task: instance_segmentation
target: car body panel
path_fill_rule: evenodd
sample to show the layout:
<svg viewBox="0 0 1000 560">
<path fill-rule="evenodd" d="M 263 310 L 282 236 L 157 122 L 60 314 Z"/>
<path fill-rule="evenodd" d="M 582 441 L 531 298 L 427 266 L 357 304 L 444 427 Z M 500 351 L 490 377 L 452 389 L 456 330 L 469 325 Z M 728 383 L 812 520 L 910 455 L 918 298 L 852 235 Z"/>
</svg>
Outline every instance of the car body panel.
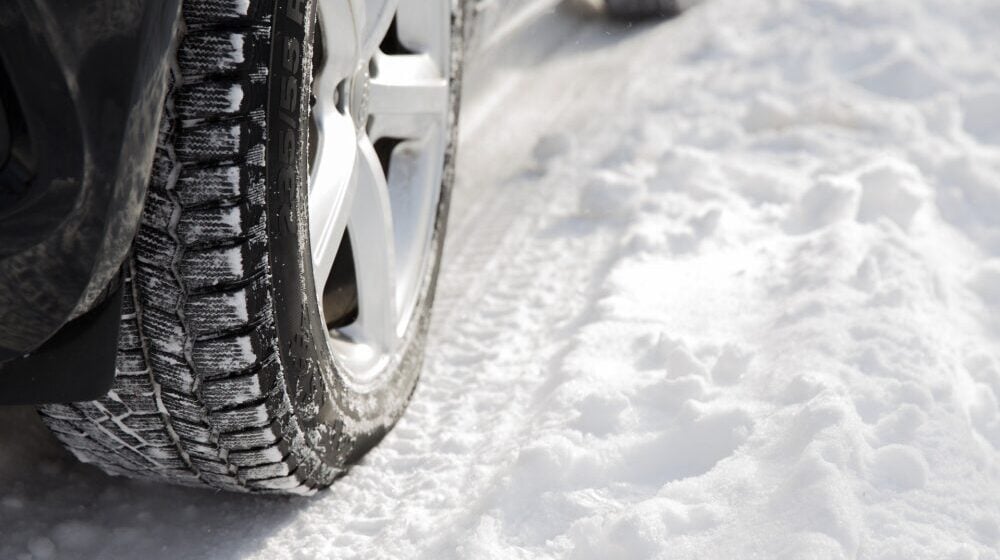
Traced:
<svg viewBox="0 0 1000 560">
<path fill-rule="evenodd" d="M 18 189 L 24 193 L 6 199 L 0 209 L 0 361 L 33 351 L 70 320 L 90 310 L 118 272 L 138 224 L 155 145 L 167 75 L 167 54 L 171 47 L 179 11 L 179 0 L 103 0 L 91 3 L 74 0 L 14 0 L 0 5 L 0 59 L 9 87 L 4 103 L 10 115 L 14 105 L 27 130 L 19 178 L 11 176 L 12 160 L 0 177 L 7 191 Z"/>
<path fill-rule="evenodd" d="M 115 297 L 120 269 L 137 230 L 150 174 L 180 11 L 180 0 L 13 0 L 0 5 L 0 87 L 5 114 L 0 155 L 0 393 L 0 402 L 9 403 L 94 398 L 106 389 L 113 377 L 118 321 L 106 318 L 121 313 Z M 73 332 L 91 347 L 66 344 L 58 332 Z M 45 381 L 32 384 L 12 377 L 37 374 L 44 368 Z"/>
</svg>

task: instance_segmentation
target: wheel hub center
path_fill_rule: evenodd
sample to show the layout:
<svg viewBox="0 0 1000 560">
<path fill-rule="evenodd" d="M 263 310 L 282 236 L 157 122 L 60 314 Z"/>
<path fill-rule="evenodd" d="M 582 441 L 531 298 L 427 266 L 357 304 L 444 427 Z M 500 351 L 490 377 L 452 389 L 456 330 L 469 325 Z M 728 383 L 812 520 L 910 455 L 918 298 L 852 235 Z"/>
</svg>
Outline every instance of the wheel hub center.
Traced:
<svg viewBox="0 0 1000 560">
<path fill-rule="evenodd" d="M 359 65 L 351 79 L 349 85 L 349 94 L 348 110 L 354 121 L 356 128 L 360 134 L 366 130 L 370 112 L 369 104 L 371 76 L 368 63 L 364 62 Z"/>
</svg>

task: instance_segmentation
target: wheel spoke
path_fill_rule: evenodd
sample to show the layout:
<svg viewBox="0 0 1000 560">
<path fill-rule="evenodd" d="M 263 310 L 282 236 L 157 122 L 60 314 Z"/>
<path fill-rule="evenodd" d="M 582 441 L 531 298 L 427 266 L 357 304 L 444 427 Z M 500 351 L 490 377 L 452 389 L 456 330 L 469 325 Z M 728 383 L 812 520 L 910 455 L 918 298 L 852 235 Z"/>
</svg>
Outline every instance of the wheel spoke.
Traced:
<svg viewBox="0 0 1000 560">
<path fill-rule="evenodd" d="M 363 59 L 367 60 L 374 56 L 382 41 L 386 36 L 401 0 L 353 0 L 351 5 L 360 5 L 360 9 L 356 12 L 361 14 L 356 20 L 360 34 L 360 53 Z"/>
<path fill-rule="evenodd" d="M 395 346 L 397 319 L 395 278 L 396 272 L 393 219 L 387 183 L 379 158 L 370 140 L 363 136 L 359 143 L 358 157 L 355 168 L 357 186 L 347 226 L 352 239 L 359 306 L 359 314 L 354 334 L 378 350 L 389 351 Z"/>
<path fill-rule="evenodd" d="M 357 174 L 357 136 L 352 120 L 336 111 L 329 103 L 319 104 L 314 108 L 318 131 L 316 164 L 311 173 L 309 202 L 310 232 L 314 265 L 314 276 L 318 294 L 322 294 L 330 273 L 347 224 L 357 185 L 355 178 Z"/>
<path fill-rule="evenodd" d="M 388 56 L 379 54 L 375 60 L 376 74 L 371 80 L 369 98 L 369 110 L 375 119 L 370 134 L 375 138 L 390 136 L 401 138 L 418 138 L 428 129 L 428 119 L 440 119 L 447 114 L 450 93 L 447 81 L 434 61 L 427 55 L 402 55 Z"/>
<path fill-rule="evenodd" d="M 323 50 L 320 64 L 315 68 L 313 91 L 332 94 L 340 82 L 354 73 L 361 52 L 360 37 L 356 29 L 358 25 L 356 18 L 357 10 L 354 5 L 363 5 L 364 1 L 350 0 L 352 1 L 321 2 L 318 11 L 318 21 L 323 40 Z"/>
</svg>

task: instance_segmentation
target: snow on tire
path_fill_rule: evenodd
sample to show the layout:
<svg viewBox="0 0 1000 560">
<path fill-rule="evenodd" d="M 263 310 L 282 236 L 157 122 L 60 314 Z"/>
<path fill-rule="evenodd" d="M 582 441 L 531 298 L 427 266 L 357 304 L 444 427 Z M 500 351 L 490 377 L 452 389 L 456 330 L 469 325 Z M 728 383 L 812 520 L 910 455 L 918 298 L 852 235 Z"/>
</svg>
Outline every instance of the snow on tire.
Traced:
<svg viewBox="0 0 1000 560">
<path fill-rule="evenodd" d="M 385 374 L 361 387 L 351 383 L 329 349 L 327 327 L 314 284 L 306 221 L 311 57 L 316 5 L 312 2 L 263 2 L 239 0 L 184 0 L 182 24 L 167 96 L 151 182 L 139 234 L 128 262 L 115 382 L 109 394 L 98 401 L 41 406 L 43 421 L 80 460 L 97 465 L 110 474 L 233 491 L 272 493 L 309 493 L 330 484 L 388 432 L 402 413 L 416 384 L 434 291 L 453 172 L 462 20 L 459 7 L 450 14 L 451 67 L 446 70 L 449 98 L 440 200 L 433 210 L 431 248 L 412 319 Z"/>
</svg>

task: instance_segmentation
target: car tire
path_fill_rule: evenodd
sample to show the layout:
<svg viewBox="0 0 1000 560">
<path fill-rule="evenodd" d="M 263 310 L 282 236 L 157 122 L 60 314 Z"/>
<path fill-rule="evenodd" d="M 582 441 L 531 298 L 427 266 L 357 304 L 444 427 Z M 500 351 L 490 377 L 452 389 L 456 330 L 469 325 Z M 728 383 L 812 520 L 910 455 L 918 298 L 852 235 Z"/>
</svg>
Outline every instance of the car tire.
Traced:
<svg viewBox="0 0 1000 560">
<path fill-rule="evenodd" d="M 407 122 L 437 123 L 431 170 L 418 178 L 434 190 L 423 203 L 426 239 L 411 283 L 406 321 L 391 322 L 390 343 L 364 346 L 349 334 L 367 316 L 365 289 L 373 273 L 354 271 L 379 250 L 377 241 L 363 239 L 367 230 L 378 229 L 357 216 L 364 204 L 347 202 L 336 208 L 349 214 L 329 267 L 329 281 L 320 283 L 313 230 L 318 220 L 313 208 L 318 168 L 337 168 L 316 160 L 318 106 L 326 103 L 357 127 L 353 159 L 330 147 L 321 153 L 351 167 L 347 184 L 384 215 L 397 209 L 391 182 L 383 183 L 375 196 L 361 187 L 373 184 L 372 156 L 391 180 L 402 141 L 361 143 L 382 118 L 377 108 L 411 98 L 401 94 L 381 102 L 374 57 L 340 82 L 332 98 L 318 103 L 320 48 L 313 34 L 323 36 L 324 20 L 315 25 L 317 9 L 339 10 L 334 0 L 258 2 L 238 0 L 184 0 L 182 23 L 150 186 L 139 232 L 125 270 L 125 291 L 114 388 L 101 400 L 40 407 L 42 420 L 79 459 L 115 475 L 239 492 L 304 494 L 330 485 L 389 431 L 406 408 L 420 371 L 444 235 L 454 164 L 463 26 L 461 8 L 441 0 L 445 41 L 437 44 L 439 79 L 420 82 L 437 105 Z M 379 45 L 411 54 L 399 29 L 405 18 L 426 21 L 426 0 L 404 0 L 390 24 L 369 0 L 370 20 L 354 22 L 358 60 L 364 62 L 375 34 Z M 322 59 L 347 59 L 332 48 Z M 332 324 L 329 307 L 337 307 Z"/>
</svg>

